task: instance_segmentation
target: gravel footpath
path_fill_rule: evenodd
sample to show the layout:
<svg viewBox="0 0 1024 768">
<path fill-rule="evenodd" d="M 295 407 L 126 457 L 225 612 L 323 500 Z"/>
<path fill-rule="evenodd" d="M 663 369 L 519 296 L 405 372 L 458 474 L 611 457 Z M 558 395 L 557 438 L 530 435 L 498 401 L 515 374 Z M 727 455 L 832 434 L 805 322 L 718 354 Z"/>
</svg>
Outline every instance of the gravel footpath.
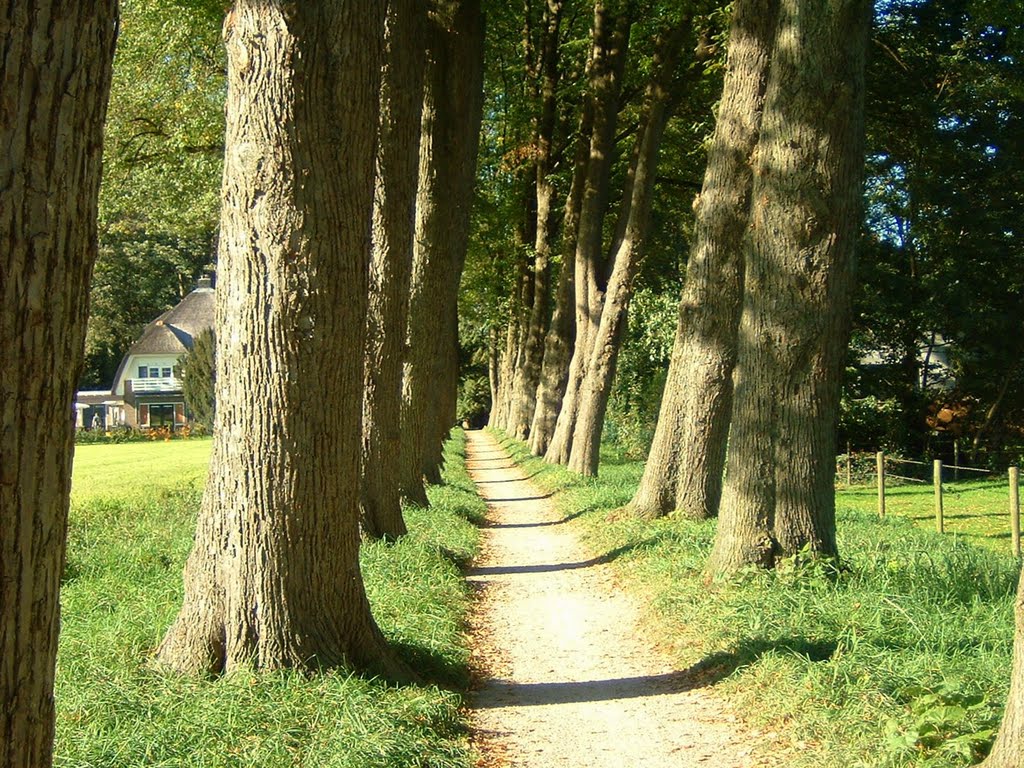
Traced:
<svg viewBox="0 0 1024 768">
<path fill-rule="evenodd" d="M 747 768 L 763 764 L 750 755 L 760 734 L 747 730 L 718 698 L 695 686 L 692 677 L 676 669 L 668 658 L 642 641 L 638 625 L 638 606 L 617 585 L 610 566 L 594 560 L 543 493 L 533 486 L 488 433 L 467 432 L 467 465 L 489 510 L 482 552 L 468 576 L 481 593 L 473 621 L 474 665 L 479 681 L 471 702 L 474 739 L 483 754 L 481 766 L 618 768 L 696 766 Z"/>
</svg>

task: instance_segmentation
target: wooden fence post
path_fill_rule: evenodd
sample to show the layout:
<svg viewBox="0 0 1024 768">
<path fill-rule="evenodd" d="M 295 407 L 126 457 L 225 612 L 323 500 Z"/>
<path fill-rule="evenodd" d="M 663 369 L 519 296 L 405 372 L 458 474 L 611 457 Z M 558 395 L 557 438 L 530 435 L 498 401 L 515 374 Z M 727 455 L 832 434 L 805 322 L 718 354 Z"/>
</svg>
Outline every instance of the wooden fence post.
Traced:
<svg viewBox="0 0 1024 768">
<path fill-rule="evenodd" d="M 1010 466 L 1009 471 L 1010 507 L 1012 546 L 1014 557 L 1020 558 L 1021 554 L 1021 537 L 1020 514 L 1019 491 L 1019 468 L 1015 466 Z"/>
<path fill-rule="evenodd" d="M 960 454 L 960 447 L 958 438 L 954 438 L 953 444 L 954 452 L 954 479 L 959 480 Z"/>
<path fill-rule="evenodd" d="M 847 442 L 846 462 L 846 482 L 847 488 L 852 487 L 852 458 L 850 441 Z"/>
<path fill-rule="evenodd" d="M 943 461 L 936 459 L 933 463 L 933 481 L 935 492 L 935 502 L 936 528 L 938 533 L 944 533 L 944 519 L 943 508 L 942 485 L 942 473 Z"/>
<path fill-rule="evenodd" d="M 878 494 L 878 513 L 880 518 L 885 518 L 885 474 L 884 453 L 880 450 L 876 455 L 877 492 Z"/>
</svg>

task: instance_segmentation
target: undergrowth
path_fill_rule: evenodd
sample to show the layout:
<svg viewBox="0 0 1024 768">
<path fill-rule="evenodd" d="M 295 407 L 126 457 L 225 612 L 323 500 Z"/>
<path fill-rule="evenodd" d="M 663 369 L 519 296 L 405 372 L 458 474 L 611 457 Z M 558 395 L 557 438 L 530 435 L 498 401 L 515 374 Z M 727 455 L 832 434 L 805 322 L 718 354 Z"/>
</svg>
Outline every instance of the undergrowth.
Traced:
<svg viewBox="0 0 1024 768">
<path fill-rule="evenodd" d="M 599 479 L 586 479 L 530 456 L 521 442 L 501 440 L 537 484 L 550 491 L 566 516 L 580 517 L 581 530 L 595 554 L 615 561 L 627 583 L 645 599 L 649 636 L 659 638 L 699 686 L 712 686 L 729 696 L 747 720 L 769 734 L 767 751 L 786 750 L 785 765 L 826 768 L 927 766 L 937 768 L 972 765 L 988 751 L 1000 718 L 1010 676 L 1014 594 L 1019 570 L 1014 559 L 915 527 L 910 520 L 894 516 L 883 520 L 840 504 L 838 519 L 841 566 L 806 557 L 793 558 L 774 571 L 750 570 L 724 582 L 706 583 L 703 571 L 717 523 L 669 519 L 646 522 L 629 518 L 619 509 L 631 499 L 643 467 L 610 451 L 603 453 Z"/>
<path fill-rule="evenodd" d="M 181 570 L 191 545 L 202 481 L 192 476 L 173 488 L 165 476 L 159 490 L 118 488 L 116 495 L 102 495 L 100 479 L 75 476 L 75 487 L 90 490 L 73 499 L 67 566 L 62 587 L 62 624 L 56 690 L 58 706 L 55 765 L 67 768 L 133 768 L 137 766 L 187 766 L 191 768 L 314 766 L 354 768 L 421 766 L 433 768 L 469 768 L 472 758 L 460 712 L 461 696 L 452 690 L 465 686 L 468 654 L 462 626 L 469 595 L 458 565 L 473 556 L 478 543 L 474 522 L 484 511 L 464 468 L 464 436 L 457 432 L 446 448 L 446 486 L 430 489 L 431 508 L 405 511 L 411 534 L 395 545 L 371 544 L 362 547 L 362 569 L 375 615 L 385 634 L 433 685 L 396 687 L 342 670 L 313 675 L 288 672 L 269 674 L 234 673 L 209 682 L 166 672 L 152 662 L 151 654 L 181 604 Z"/>
</svg>

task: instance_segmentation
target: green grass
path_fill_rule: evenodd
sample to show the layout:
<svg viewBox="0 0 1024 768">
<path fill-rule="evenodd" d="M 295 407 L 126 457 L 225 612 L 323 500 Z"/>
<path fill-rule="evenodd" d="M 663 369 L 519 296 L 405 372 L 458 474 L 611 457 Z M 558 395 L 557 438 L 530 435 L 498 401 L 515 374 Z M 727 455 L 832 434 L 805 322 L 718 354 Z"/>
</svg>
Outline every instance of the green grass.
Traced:
<svg viewBox="0 0 1024 768">
<path fill-rule="evenodd" d="M 113 444 L 82 444 L 75 447 L 72 499 L 81 506 L 86 500 L 96 497 L 119 498 L 136 497 L 149 492 L 179 491 L 186 488 L 201 488 L 205 482 L 212 441 L 208 438 L 194 438 L 189 440 L 161 441 Z"/>
<path fill-rule="evenodd" d="M 706 584 L 703 571 L 717 523 L 669 519 L 643 523 L 614 513 L 631 498 L 643 467 L 605 449 L 599 478 L 587 480 L 528 456 L 522 444 L 505 439 L 504 443 L 538 484 L 550 491 L 567 516 L 579 516 L 578 525 L 595 554 L 614 560 L 627 584 L 642 597 L 649 631 L 699 682 L 729 696 L 750 723 L 779 734 L 777 743 L 759 745 L 768 751 L 784 750 L 786 766 L 825 768 L 928 766 L 933 768 L 969 765 L 988 748 L 1000 715 L 1010 676 L 1013 601 L 1019 566 L 1012 558 L 970 544 L 961 536 L 939 536 L 896 513 L 884 521 L 839 499 L 839 537 L 843 563 L 841 571 L 819 561 L 789 561 L 774 572 L 750 571 L 726 582 Z"/>
<path fill-rule="evenodd" d="M 323 674 L 234 674 L 210 681 L 173 675 L 153 664 L 150 655 L 181 604 L 181 569 L 190 548 L 209 441 L 91 446 L 78 446 L 76 458 L 67 568 L 62 589 L 62 629 L 56 689 L 58 708 L 56 765 L 68 768 L 126 768 L 138 766 L 238 767 L 327 766 L 466 768 L 473 762 L 460 711 L 461 696 L 450 689 L 465 685 L 468 654 L 462 625 L 470 596 L 458 566 L 474 554 L 483 503 L 474 495 L 462 462 L 464 439 L 458 432 L 446 448 L 448 486 L 431 489 L 432 509 L 406 511 L 411 534 L 396 545 L 372 544 L 363 548 L 362 565 L 374 612 L 386 634 L 418 669 L 443 685 L 394 687 L 340 670 Z"/>
<path fill-rule="evenodd" d="M 981 480 L 965 480 L 943 484 L 944 526 L 946 533 L 1000 553 L 1011 553 L 1011 543 L 1008 482 L 1005 477 Z M 886 487 L 886 514 L 906 517 L 922 528 L 935 530 L 935 502 L 933 484 L 891 484 Z M 855 485 L 851 487 L 840 486 L 837 490 L 837 505 L 868 514 L 877 514 L 877 491 L 875 485 Z"/>
</svg>

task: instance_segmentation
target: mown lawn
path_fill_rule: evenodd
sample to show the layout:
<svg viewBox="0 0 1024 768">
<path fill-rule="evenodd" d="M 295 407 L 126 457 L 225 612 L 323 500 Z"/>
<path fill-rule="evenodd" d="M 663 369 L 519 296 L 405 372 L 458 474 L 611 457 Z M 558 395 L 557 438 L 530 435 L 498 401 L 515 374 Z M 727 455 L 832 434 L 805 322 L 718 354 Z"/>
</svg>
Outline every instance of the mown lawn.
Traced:
<svg viewBox="0 0 1024 768">
<path fill-rule="evenodd" d="M 1008 482 L 1005 476 L 982 480 L 965 480 L 943 483 L 944 530 L 948 534 L 1000 553 L 1011 553 L 1011 543 Z M 935 530 L 935 499 L 933 486 L 929 484 L 904 484 L 890 483 L 886 489 L 886 514 L 906 517 L 920 527 Z M 837 502 L 839 506 L 867 514 L 877 514 L 877 490 L 875 485 L 854 485 L 848 488 L 841 485 L 837 490 Z"/>
<path fill-rule="evenodd" d="M 643 468 L 607 450 L 602 454 L 601 477 L 587 480 L 528 456 L 523 444 L 505 439 L 503 443 L 576 523 L 595 553 L 616 562 L 625 584 L 643 599 L 650 638 L 676 656 L 680 669 L 689 669 L 695 685 L 709 687 L 731 698 L 746 719 L 768 735 L 754 748 L 770 754 L 773 763 L 800 768 L 891 768 L 915 766 L 950 768 L 975 763 L 988 749 L 999 721 L 1009 681 L 1014 599 L 1019 566 L 1013 558 L 973 544 L 961 535 L 938 536 L 912 509 L 904 516 L 895 508 L 885 521 L 841 495 L 837 509 L 842 566 L 797 557 L 773 572 L 749 571 L 727 581 L 707 583 L 703 570 L 717 523 L 669 519 L 647 522 L 627 518 L 620 510 L 631 498 Z"/>
<path fill-rule="evenodd" d="M 89 499 L 96 497 L 135 497 L 146 494 L 201 488 L 205 482 L 212 441 L 209 437 L 185 440 L 77 445 L 75 449 L 72 496 L 73 502 L 82 505 Z"/>
<path fill-rule="evenodd" d="M 321 674 L 234 674 L 211 681 L 174 675 L 152 663 L 152 652 L 181 604 L 181 570 L 189 550 L 210 447 L 209 441 L 83 446 L 77 448 L 67 565 L 62 588 L 62 629 L 56 688 L 58 709 L 56 765 L 68 768 L 134 768 L 138 766 L 179 766 L 191 768 L 313 766 L 469 768 L 473 761 L 460 710 L 469 659 L 462 625 L 470 597 L 459 567 L 477 550 L 476 522 L 484 510 L 464 470 L 463 437 L 458 433 L 446 448 L 448 486 L 431 489 L 432 509 L 407 511 L 411 535 L 398 544 L 364 546 L 361 563 L 375 615 L 387 635 L 435 685 L 395 687 L 342 670 Z"/>
</svg>

